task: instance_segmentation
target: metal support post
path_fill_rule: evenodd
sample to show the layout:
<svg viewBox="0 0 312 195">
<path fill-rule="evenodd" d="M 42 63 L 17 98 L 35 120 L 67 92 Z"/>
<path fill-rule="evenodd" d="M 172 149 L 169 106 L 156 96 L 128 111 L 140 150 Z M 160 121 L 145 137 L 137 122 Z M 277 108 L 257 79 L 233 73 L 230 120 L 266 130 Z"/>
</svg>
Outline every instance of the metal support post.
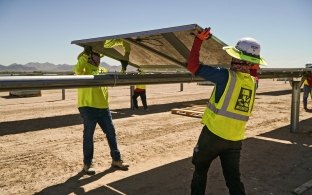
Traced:
<svg viewBox="0 0 312 195">
<path fill-rule="evenodd" d="M 180 83 L 180 92 L 183 91 L 183 83 Z"/>
<path fill-rule="evenodd" d="M 299 115 L 300 97 L 300 86 L 301 82 L 297 80 L 293 80 L 292 83 L 292 92 L 291 109 L 291 127 L 290 132 L 295 133 L 296 133 L 298 129 Z"/>
<path fill-rule="evenodd" d="M 132 97 L 134 93 L 134 86 L 130 86 L 130 109 L 134 109 L 133 100 L 132 102 Z"/>
<path fill-rule="evenodd" d="M 62 100 L 65 100 L 65 89 L 62 89 Z"/>
</svg>

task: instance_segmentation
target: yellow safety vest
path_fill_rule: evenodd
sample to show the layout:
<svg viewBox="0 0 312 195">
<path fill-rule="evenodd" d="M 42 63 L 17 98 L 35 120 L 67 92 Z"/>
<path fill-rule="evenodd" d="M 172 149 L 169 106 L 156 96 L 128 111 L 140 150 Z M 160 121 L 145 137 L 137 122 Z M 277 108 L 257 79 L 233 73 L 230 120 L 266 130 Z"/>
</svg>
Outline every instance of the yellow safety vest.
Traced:
<svg viewBox="0 0 312 195">
<path fill-rule="evenodd" d="M 106 87 L 92 87 L 88 88 L 78 88 L 78 99 L 77 103 L 78 107 L 85 107 L 104 108 L 108 108 L 108 88 Z M 100 70 L 102 72 L 107 72 L 107 69 L 106 69 L 102 67 L 97 67 L 88 63 L 88 55 L 84 54 L 80 56 L 79 55 L 78 61 L 74 68 L 74 70 L 75 74 L 80 75 L 98 75 Z"/>
<path fill-rule="evenodd" d="M 135 89 L 141 89 L 146 90 L 146 85 L 135 85 Z M 142 70 L 137 74 L 141 75 L 145 73 L 142 72 Z"/>
<path fill-rule="evenodd" d="M 309 86 L 307 79 L 305 79 L 304 84 L 305 85 Z"/>
<path fill-rule="evenodd" d="M 135 85 L 135 89 L 144 89 L 145 91 L 146 87 L 145 85 L 144 85 Z"/>
<path fill-rule="evenodd" d="M 246 124 L 252 111 L 255 98 L 255 92 L 256 86 L 255 78 L 246 73 L 236 72 L 229 70 L 229 78 L 225 90 L 222 95 L 218 103 L 215 102 L 215 88 L 212 94 L 206 109 L 202 118 L 202 123 L 206 125 L 211 132 L 220 137 L 224 139 L 229 140 L 236 141 L 244 139 L 245 129 Z"/>
</svg>

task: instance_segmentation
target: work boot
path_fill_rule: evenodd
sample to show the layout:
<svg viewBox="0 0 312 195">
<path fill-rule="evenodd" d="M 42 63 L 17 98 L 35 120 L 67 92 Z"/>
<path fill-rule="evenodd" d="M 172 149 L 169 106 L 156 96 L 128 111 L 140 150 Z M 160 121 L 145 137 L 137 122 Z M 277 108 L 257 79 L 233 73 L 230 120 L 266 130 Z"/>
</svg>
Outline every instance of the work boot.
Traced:
<svg viewBox="0 0 312 195">
<path fill-rule="evenodd" d="M 92 165 L 93 164 L 89 165 L 85 164 L 83 168 L 83 170 L 86 174 L 90 175 L 94 175 L 95 174 L 95 170 Z"/>
<path fill-rule="evenodd" d="M 124 171 L 128 170 L 129 165 L 125 164 L 124 164 L 122 160 L 113 160 L 111 166 L 121 170 L 126 170 Z"/>
</svg>

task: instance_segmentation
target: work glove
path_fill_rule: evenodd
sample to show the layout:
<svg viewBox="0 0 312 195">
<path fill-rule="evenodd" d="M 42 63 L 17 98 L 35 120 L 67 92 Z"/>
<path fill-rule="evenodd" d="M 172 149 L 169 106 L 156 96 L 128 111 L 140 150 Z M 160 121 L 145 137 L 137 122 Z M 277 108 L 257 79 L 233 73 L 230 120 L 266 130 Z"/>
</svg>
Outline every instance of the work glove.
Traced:
<svg viewBox="0 0 312 195">
<path fill-rule="evenodd" d="M 211 28 L 209 27 L 210 28 L 205 28 L 202 32 L 198 32 L 198 34 L 196 36 L 197 38 L 203 41 L 208 39 L 211 38 L 212 35 L 210 31 Z"/>
<path fill-rule="evenodd" d="M 120 62 L 122 66 L 122 70 L 120 71 L 125 72 L 127 67 L 127 66 L 129 62 L 128 60 L 120 60 Z"/>
<path fill-rule="evenodd" d="M 92 47 L 90 46 L 84 46 L 84 51 L 83 52 L 88 55 L 90 55 L 92 52 Z"/>
<path fill-rule="evenodd" d="M 195 36 L 198 37 L 194 39 L 193 46 L 192 46 L 188 60 L 187 69 L 195 75 L 200 66 L 199 58 L 199 54 L 201 46 L 203 41 L 209 39 L 212 35 L 210 31 L 210 26 L 209 28 L 205 28 L 202 32 L 197 32 L 199 33 Z"/>
<path fill-rule="evenodd" d="M 92 51 L 92 47 L 90 46 L 84 46 L 84 50 L 78 55 L 77 59 L 78 59 L 85 54 L 89 56 L 91 55 Z"/>
</svg>

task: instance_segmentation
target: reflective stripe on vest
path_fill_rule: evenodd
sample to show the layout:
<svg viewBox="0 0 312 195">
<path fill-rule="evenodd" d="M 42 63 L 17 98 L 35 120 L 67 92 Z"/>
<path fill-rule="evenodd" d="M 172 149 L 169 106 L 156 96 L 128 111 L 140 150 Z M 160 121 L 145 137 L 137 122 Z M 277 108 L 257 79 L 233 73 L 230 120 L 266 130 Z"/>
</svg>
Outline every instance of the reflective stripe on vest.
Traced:
<svg viewBox="0 0 312 195">
<path fill-rule="evenodd" d="M 228 108 L 229 104 L 232 94 L 233 93 L 236 81 L 236 77 L 234 73 L 235 72 L 229 71 L 231 75 L 232 79 L 231 77 L 229 88 L 224 100 L 224 102 L 221 108 L 221 109 L 216 108 L 214 105 L 209 102 L 208 103 L 207 107 L 213 112 L 216 114 L 231 118 L 238 120 L 244 121 L 248 121 L 249 117 L 250 116 L 246 116 L 235 113 L 229 112 L 227 110 L 227 106 Z"/>
</svg>

